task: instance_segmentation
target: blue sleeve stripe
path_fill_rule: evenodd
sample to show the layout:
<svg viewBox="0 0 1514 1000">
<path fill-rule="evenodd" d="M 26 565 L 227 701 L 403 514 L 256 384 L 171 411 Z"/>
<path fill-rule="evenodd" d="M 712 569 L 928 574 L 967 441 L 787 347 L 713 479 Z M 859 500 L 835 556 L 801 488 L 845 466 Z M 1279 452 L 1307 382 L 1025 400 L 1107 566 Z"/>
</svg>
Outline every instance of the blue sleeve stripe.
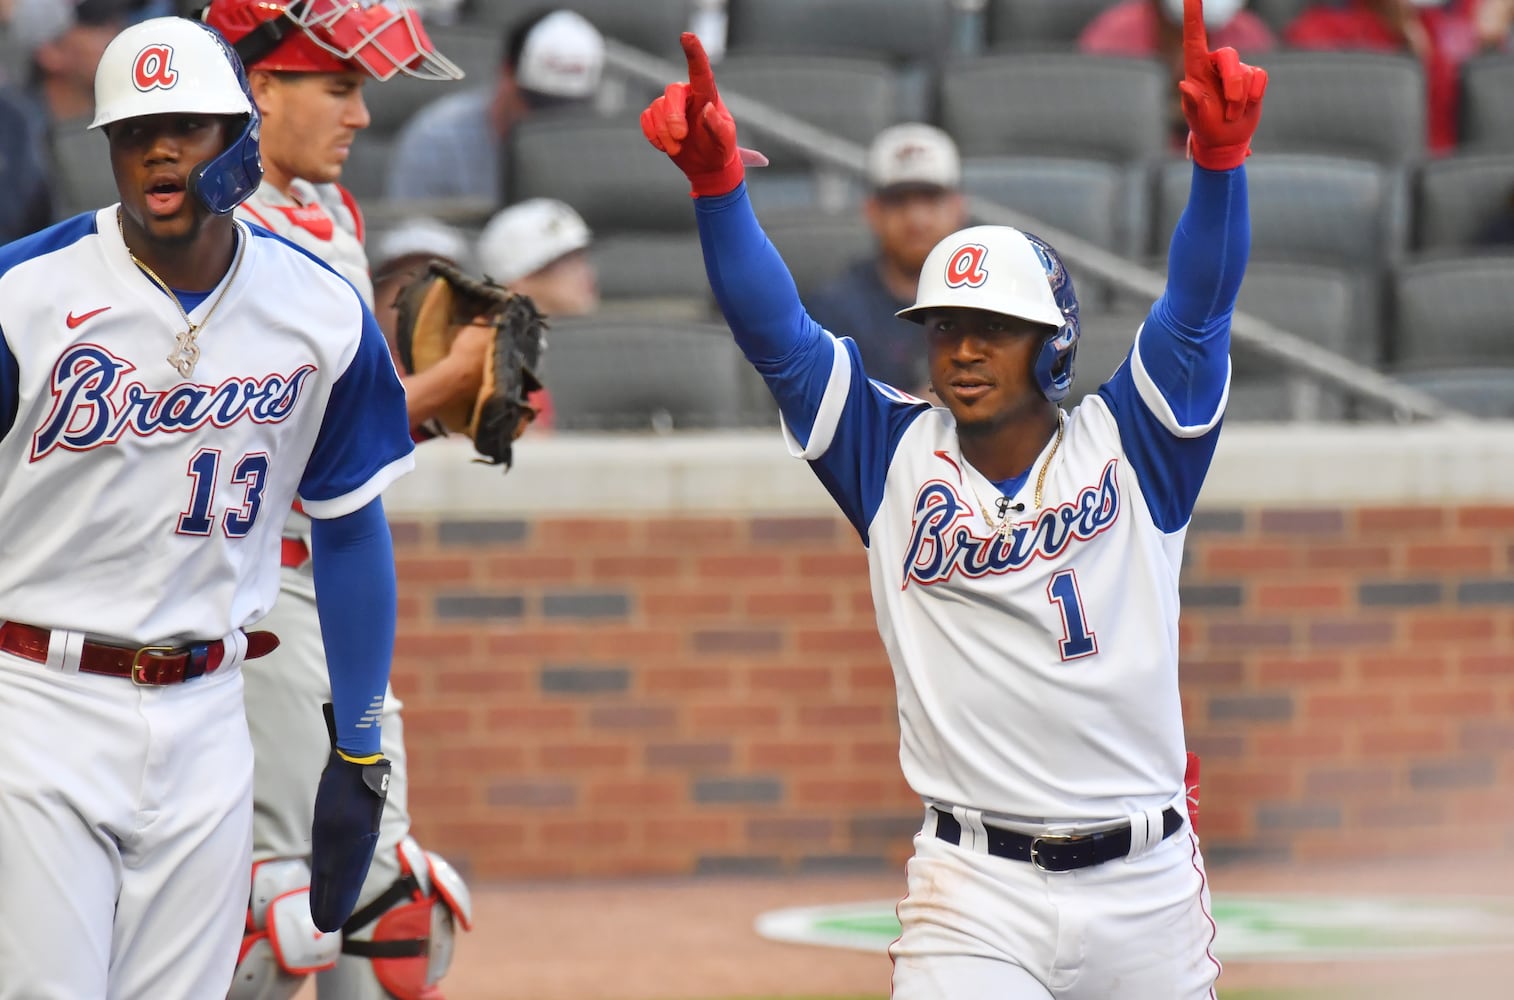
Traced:
<svg viewBox="0 0 1514 1000">
<path fill-rule="evenodd" d="M 4 439 L 14 425 L 19 405 L 19 370 L 17 362 L 5 338 L 3 330 L 0 330 L 0 439 Z"/>
</svg>

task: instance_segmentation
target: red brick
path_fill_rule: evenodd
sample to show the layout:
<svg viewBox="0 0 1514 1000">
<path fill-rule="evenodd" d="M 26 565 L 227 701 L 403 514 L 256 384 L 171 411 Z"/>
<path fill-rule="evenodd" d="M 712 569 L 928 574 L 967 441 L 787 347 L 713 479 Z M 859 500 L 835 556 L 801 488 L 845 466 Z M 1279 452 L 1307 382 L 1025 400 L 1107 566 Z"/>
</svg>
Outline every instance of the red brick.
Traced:
<svg viewBox="0 0 1514 1000">
<path fill-rule="evenodd" d="M 671 628 L 661 629 L 629 629 L 611 626 L 594 628 L 584 636 L 584 649 L 590 656 L 607 658 L 646 657 L 671 658 L 681 651 L 684 636 L 681 632 Z"/>
<path fill-rule="evenodd" d="M 891 789 L 885 782 L 877 780 L 815 780 L 797 782 L 792 786 L 791 799 L 798 806 L 849 806 L 870 807 L 889 801 Z"/>
<path fill-rule="evenodd" d="M 550 821 L 542 825 L 540 843 L 546 847 L 566 847 L 599 848 L 626 844 L 630 840 L 631 826 L 629 822 L 609 819 L 576 819 Z"/>
<path fill-rule="evenodd" d="M 582 706 L 561 704 L 514 704 L 497 706 L 489 709 L 487 713 L 487 728 L 494 733 L 507 734 L 525 731 L 537 733 L 544 731 L 563 732 L 574 731 L 581 726 Z"/>
<path fill-rule="evenodd" d="M 1258 731 L 1252 735 L 1254 751 L 1259 758 L 1266 760 L 1334 758 L 1344 753 L 1347 742 L 1344 731 L 1336 729 L 1316 729 L 1305 731 Z"/>
<path fill-rule="evenodd" d="M 1254 666 L 1260 688 L 1269 688 L 1297 684 L 1307 685 L 1311 684 L 1328 685 L 1338 683 L 1344 674 L 1344 666 L 1339 657 L 1289 657 L 1285 658 L 1260 658 Z M 1186 679 L 1187 663 L 1184 667 Z"/>
<path fill-rule="evenodd" d="M 547 551 L 560 550 L 566 548 L 576 551 L 583 551 L 601 548 L 610 551 L 640 550 L 644 523 L 638 520 L 593 518 L 555 518 L 535 520 L 532 536 L 536 546 Z"/>
<path fill-rule="evenodd" d="M 491 657 L 561 657 L 579 655 L 584 649 L 583 633 L 578 630 L 535 628 L 489 633 L 485 639 L 486 654 Z"/>
<path fill-rule="evenodd" d="M 875 705 L 840 704 L 816 704 L 803 706 L 799 710 L 799 722 L 804 726 L 836 727 L 873 725 L 882 721 L 888 717 L 881 706 Z"/>
<path fill-rule="evenodd" d="M 648 619 L 654 621 L 669 619 L 679 621 L 697 617 L 722 617 L 731 615 L 735 607 L 734 598 L 728 591 L 706 588 L 678 590 L 646 589 L 639 594 L 638 603 L 641 610 Z"/>
<path fill-rule="evenodd" d="M 1440 645 L 1463 643 L 1485 644 L 1496 635 L 1498 623 L 1493 614 L 1483 613 L 1424 612 L 1407 616 L 1406 633 L 1411 642 Z"/>
<path fill-rule="evenodd" d="M 838 749 L 834 743 L 804 742 L 785 742 L 774 743 L 754 743 L 749 750 L 748 758 L 750 766 L 756 769 L 801 768 L 821 766 L 829 767 L 835 763 Z"/>
<path fill-rule="evenodd" d="M 750 671 L 750 685 L 752 690 L 760 692 L 789 692 L 830 693 L 836 685 L 836 677 L 831 670 L 823 668 L 758 668 Z"/>
<path fill-rule="evenodd" d="M 880 657 L 879 661 L 865 666 L 852 667 L 846 672 L 847 686 L 851 691 L 871 694 L 878 692 L 887 692 L 891 699 L 894 688 L 894 677 L 888 662 Z"/>
<path fill-rule="evenodd" d="M 1292 794 L 1295 788 L 1295 782 L 1291 771 L 1278 767 L 1263 767 L 1257 766 L 1244 769 L 1218 768 L 1211 769 L 1213 773 L 1204 775 L 1201 781 L 1201 825 L 1203 821 L 1203 801 L 1205 796 L 1222 791 L 1225 797 L 1233 796 L 1245 800 L 1284 798 Z"/>
<path fill-rule="evenodd" d="M 1444 716 L 1454 718 L 1485 717 L 1495 714 L 1494 693 L 1488 686 L 1472 690 L 1416 692 L 1409 701 L 1407 714 L 1411 717 L 1427 717 Z"/>
<path fill-rule="evenodd" d="M 483 559 L 484 578 L 491 582 L 506 582 L 524 585 L 535 585 L 574 582 L 579 579 L 578 560 L 572 557 L 548 554 L 509 554 L 505 555 L 489 555 Z"/>
<path fill-rule="evenodd" d="M 1350 544 L 1334 544 L 1330 545 L 1311 545 L 1303 555 L 1305 568 L 1312 570 L 1382 571 L 1390 567 L 1392 560 L 1392 550 L 1386 545 Z"/>
<path fill-rule="evenodd" d="M 1357 738 L 1361 752 L 1366 755 L 1391 755 L 1436 754 L 1448 751 L 1451 747 L 1450 733 L 1440 727 L 1416 726 L 1406 720 L 1400 722 L 1379 720 L 1376 727 L 1361 732 Z"/>
<path fill-rule="evenodd" d="M 766 732 L 777 728 L 781 719 L 781 711 L 774 705 L 747 704 L 716 704 L 691 706 L 686 713 L 690 727 L 697 732 L 715 731 L 724 733 L 747 732 Z"/>
<path fill-rule="evenodd" d="M 1406 568 L 1410 573 L 1423 571 L 1458 572 L 1487 572 L 1493 568 L 1495 560 L 1495 548 L 1491 545 L 1482 543 L 1462 544 L 1437 543 L 1425 545 L 1411 545 L 1406 550 Z"/>
<path fill-rule="evenodd" d="M 497 666 L 491 668 L 474 670 L 449 667 L 435 671 L 433 683 L 434 690 L 440 694 L 476 694 L 480 695 L 523 692 L 531 688 L 531 678 L 522 670 Z"/>
<path fill-rule="evenodd" d="M 645 535 L 648 546 L 656 550 L 672 549 L 676 551 L 703 551 L 723 545 L 746 545 L 746 520 L 732 518 L 681 518 L 648 520 L 645 524 Z"/>
<path fill-rule="evenodd" d="M 1301 547 L 1294 544 L 1239 544 L 1223 545 L 1217 544 L 1206 546 L 1203 563 L 1208 574 L 1218 577 L 1249 574 L 1257 572 L 1295 570 L 1299 566 Z"/>
<path fill-rule="evenodd" d="M 1247 810 L 1235 807 L 1218 807 L 1212 806 L 1204 800 L 1202 790 L 1197 827 L 1200 834 L 1207 842 L 1210 838 L 1244 840 L 1251 832 L 1251 817 Z"/>
<path fill-rule="evenodd" d="M 607 744 L 573 743 L 546 745 L 539 748 L 538 759 L 543 768 L 558 770 L 568 770 L 584 768 L 621 767 L 629 763 L 632 757 L 630 747 L 624 743 Z"/>
<path fill-rule="evenodd" d="M 404 717 L 407 745 L 425 742 L 429 738 L 462 736 L 472 732 L 474 725 L 474 713 L 467 709 L 412 704 L 406 707 Z"/>
<path fill-rule="evenodd" d="M 1514 651 L 1506 654 L 1490 654 L 1468 653 L 1459 657 L 1459 667 L 1461 675 L 1469 677 L 1488 677 L 1508 679 L 1514 679 Z"/>
<path fill-rule="evenodd" d="M 1410 534 L 1438 533 L 1444 530 L 1447 518 L 1445 508 L 1430 506 L 1403 506 L 1399 507 L 1382 507 L 1362 509 L 1357 512 L 1357 527 L 1360 534 L 1367 535 L 1387 535 L 1397 538 Z"/>
<path fill-rule="evenodd" d="M 1348 595 L 1346 588 L 1339 584 L 1260 584 L 1254 590 L 1253 604 L 1259 609 L 1265 611 L 1288 610 L 1329 610 L 1342 608 L 1347 605 Z"/>
<path fill-rule="evenodd" d="M 1463 530 L 1476 532 L 1491 531 L 1514 531 L 1514 505 L 1460 508 L 1456 513 L 1457 526 Z"/>
<path fill-rule="evenodd" d="M 801 628 L 796 630 L 794 636 L 795 647 L 801 654 L 849 654 L 872 655 L 882 651 L 882 643 L 875 629 L 853 628 L 822 629 L 818 628 Z"/>
<path fill-rule="evenodd" d="M 675 779 L 637 779 L 620 778 L 609 781 L 596 780 L 588 783 L 584 797 L 587 807 L 623 810 L 650 809 L 660 809 L 677 805 L 685 801 L 685 782 Z"/>
<path fill-rule="evenodd" d="M 679 557 L 642 554 L 632 555 L 611 555 L 594 557 L 589 560 L 589 578 L 597 584 L 673 579 L 683 574 L 686 562 Z"/>
<path fill-rule="evenodd" d="M 798 557 L 798 572 L 802 579 L 810 580 L 823 578 L 832 579 L 838 578 L 866 580 L 868 576 L 866 553 L 860 547 L 849 552 L 827 552 L 802 555 Z"/>
<path fill-rule="evenodd" d="M 423 757 L 411 759 L 412 775 L 419 761 L 424 761 L 444 773 L 480 775 L 509 774 L 521 773 L 527 765 L 527 755 L 523 746 L 512 744 L 476 744 L 442 747 L 428 747 Z"/>
<path fill-rule="evenodd" d="M 395 562 L 396 575 L 401 587 L 421 584 L 442 583 L 458 583 L 473 580 L 476 563 L 473 559 L 461 556 L 453 557 L 441 557 L 397 556 Z"/>
<path fill-rule="evenodd" d="M 479 789 L 471 783 L 451 783 L 428 782 L 411 784 L 407 792 L 409 808 L 418 813 L 446 812 L 456 814 L 465 812 L 481 804 L 483 799 Z"/>
<path fill-rule="evenodd" d="M 470 632 L 423 630 L 402 630 L 395 636 L 395 659 L 413 658 L 430 662 L 438 659 L 475 656 L 480 643 L 476 633 Z"/>
<path fill-rule="evenodd" d="M 706 664 L 695 666 L 665 666 L 649 667 L 641 673 L 642 687 L 650 694 L 726 692 L 733 686 L 734 672 L 717 664 Z"/>
<path fill-rule="evenodd" d="M 848 600 L 851 612 L 854 617 L 866 619 L 871 622 L 876 622 L 876 610 L 870 591 L 864 590 L 853 591 Z"/>
<path fill-rule="evenodd" d="M 769 580 L 783 577 L 787 560 L 784 556 L 773 554 L 758 554 L 745 551 L 737 554 L 701 557 L 695 560 L 694 571 L 699 579 L 711 581 L 732 581 Z"/>
<path fill-rule="evenodd" d="M 829 591 L 808 591 L 750 594 L 745 601 L 745 610 L 748 615 L 758 617 L 801 618 L 822 618 L 831 616 L 835 607 L 835 599 Z"/>
<path fill-rule="evenodd" d="M 640 824 L 645 842 L 654 849 L 660 845 L 694 853 L 706 850 L 728 847 L 735 842 L 737 829 L 736 819 L 724 816 L 673 815 L 645 820 Z"/>
<path fill-rule="evenodd" d="M 866 767 L 899 767 L 899 743 L 897 739 L 887 741 L 866 741 L 854 743 L 849 750 L 848 759 L 854 764 Z"/>
<path fill-rule="evenodd" d="M 1315 693 L 1304 697 L 1304 715 L 1311 718 L 1349 722 L 1353 720 L 1365 721 L 1391 717 L 1395 702 L 1394 695 L 1386 693 Z"/>
<path fill-rule="evenodd" d="M 1428 654 L 1400 654 L 1381 652 L 1358 657 L 1356 672 L 1362 679 L 1370 682 L 1417 681 L 1441 682 L 1449 673 L 1449 663 L 1444 657 Z"/>
<path fill-rule="evenodd" d="M 401 627 L 430 619 L 429 611 L 431 603 L 431 596 L 429 592 L 425 595 L 410 593 L 403 593 L 398 596 L 397 603 L 397 617 Z"/>
</svg>

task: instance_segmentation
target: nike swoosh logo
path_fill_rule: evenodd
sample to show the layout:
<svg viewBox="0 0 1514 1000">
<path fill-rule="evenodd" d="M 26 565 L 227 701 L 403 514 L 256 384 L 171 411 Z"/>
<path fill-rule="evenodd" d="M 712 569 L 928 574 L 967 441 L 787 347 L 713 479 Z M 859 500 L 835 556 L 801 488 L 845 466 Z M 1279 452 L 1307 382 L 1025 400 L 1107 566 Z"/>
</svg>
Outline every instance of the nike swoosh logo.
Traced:
<svg viewBox="0 0 1514 1000">
<path fill-rule="evenodd" d="M 66 324 L 69 329 L 74 329 L 91 318 L 111 309 L 111 306 L 105 306 L 77 316 L 70 312 L 66 318 Z"/>
</svg>

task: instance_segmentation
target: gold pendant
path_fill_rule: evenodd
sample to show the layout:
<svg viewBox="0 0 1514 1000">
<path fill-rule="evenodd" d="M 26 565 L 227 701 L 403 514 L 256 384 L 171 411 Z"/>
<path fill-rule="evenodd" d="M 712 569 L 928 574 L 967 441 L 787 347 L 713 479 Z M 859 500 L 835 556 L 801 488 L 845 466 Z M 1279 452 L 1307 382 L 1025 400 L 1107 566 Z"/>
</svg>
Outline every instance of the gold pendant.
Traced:
<svg viewBox="0 0 1514 1000">
<path fill-rule="evenodd" d="M 166 359 L 182 378 L 190 377 L 200 356 L 200 350 L 194 340 L 195 328 L 191 329 L 176 335 L 175 349 Z"/>
</svg>

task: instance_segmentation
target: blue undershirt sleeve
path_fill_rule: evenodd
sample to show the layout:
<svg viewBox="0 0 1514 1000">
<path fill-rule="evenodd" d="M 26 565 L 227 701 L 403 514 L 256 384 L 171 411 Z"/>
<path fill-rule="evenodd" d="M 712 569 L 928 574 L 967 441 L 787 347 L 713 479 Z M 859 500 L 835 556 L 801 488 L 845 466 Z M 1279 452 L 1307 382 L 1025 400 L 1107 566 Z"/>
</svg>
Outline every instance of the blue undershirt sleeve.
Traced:
<svg viewBox="0 0 1514 1000">
<path fill-rule="evenodd" d="M 1123 446 L 1157 525 L 1162 531 L 1176 531 L 1188 522 L 1214 452 L 1229 384 L 1230 323 L 1251 247 L 1245 170 L 1211 171 L 1195 166 L 1189 199 L 1170 243 L 1168 281 L 1163 294 L 1153 305 L 1130 358 L 1100 390 L 1119 427 Z"/>
<path fill-rule="evenodd" d="M 380 720 L 394 649 L 397 608 L 397 591 L 391 535 L 380 499 L 375 498 L 359 509 L 340 517 L 311 520 L 312 556 L 317 609 L 326 655 L 339 748 L 355 757 L 380 752 Z"/>
</svg>

